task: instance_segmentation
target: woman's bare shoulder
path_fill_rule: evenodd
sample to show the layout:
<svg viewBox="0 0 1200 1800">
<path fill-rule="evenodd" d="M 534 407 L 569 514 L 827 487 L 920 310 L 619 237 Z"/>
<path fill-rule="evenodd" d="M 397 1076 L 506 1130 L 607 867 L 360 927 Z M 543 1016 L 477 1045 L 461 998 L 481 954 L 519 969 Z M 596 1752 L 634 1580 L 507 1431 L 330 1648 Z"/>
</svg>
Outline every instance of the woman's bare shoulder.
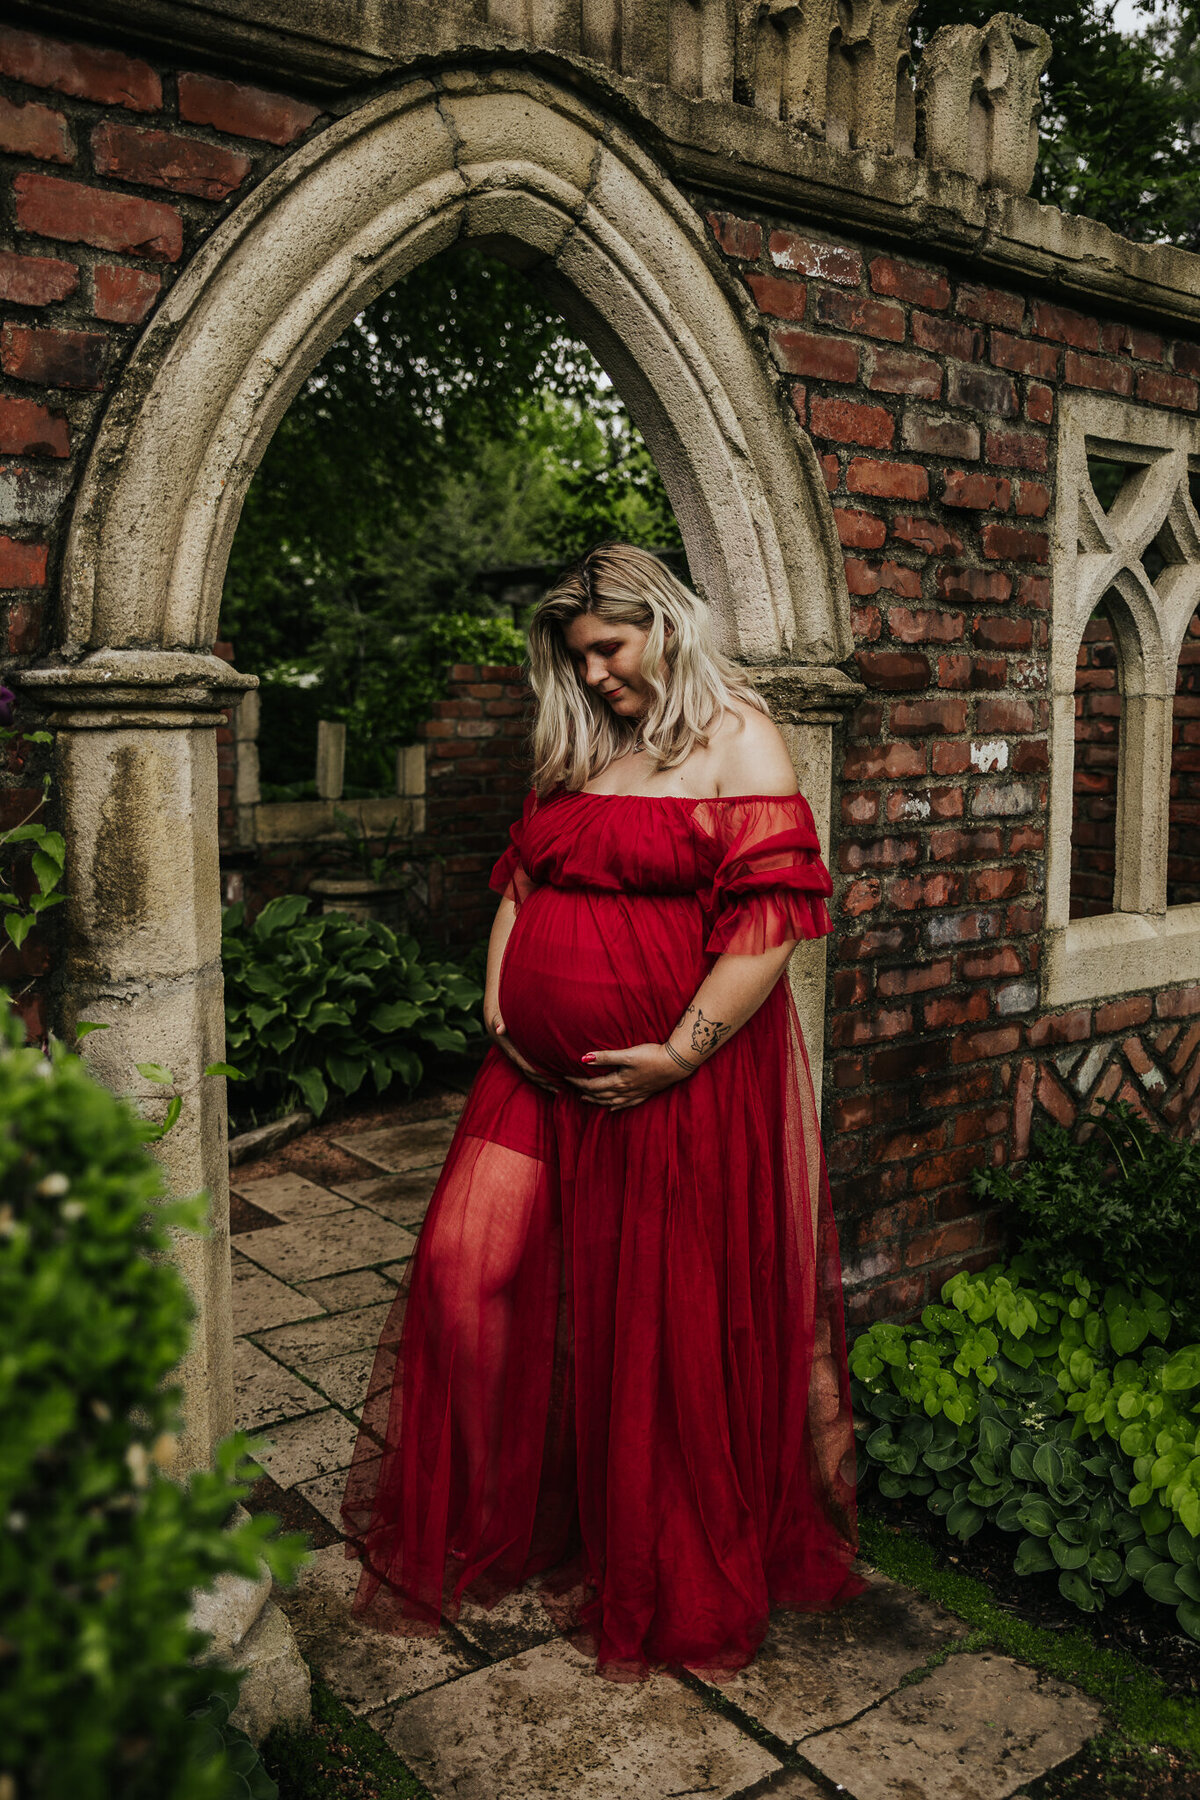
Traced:
<svg viewBox="0 0 1200 1800">
<path fill-rule="evenodd" d="M 713 771 L 719 797 L 735 797 L 739 795 L 789 795 L 798 791 L 795 774 L 789 753 L 779 728 L 771 718 L 746 702 L 734 698 L 709 740 Z"/>
</svg>

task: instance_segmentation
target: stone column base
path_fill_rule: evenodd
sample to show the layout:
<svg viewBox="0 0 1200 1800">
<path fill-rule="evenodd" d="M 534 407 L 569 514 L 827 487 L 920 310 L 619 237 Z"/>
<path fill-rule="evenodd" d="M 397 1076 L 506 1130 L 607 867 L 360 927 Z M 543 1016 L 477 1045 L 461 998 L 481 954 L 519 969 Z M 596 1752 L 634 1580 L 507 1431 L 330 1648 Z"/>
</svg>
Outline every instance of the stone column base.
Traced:
<svg viewBox="0 0 1200 1800">
<path fill-rule="evenodd" d="M 239 1701 L 230 1719 L 258 1745 L 276 1724 L 304 1725 L 311 1717 L 311 1678 L 286 1615 L 272 1596 L 272 1578 L 264 1567 L 256 1580 L 229 1574 L 219 1577 L 210 1590 L 195 1595 L 189 1617 L 192 1625 L 213 1635 L 203 1661 L 244 1672 Z M 235 1523 L 248 1517 L 243 1508 L 237 1508 Z"/>
</svg>

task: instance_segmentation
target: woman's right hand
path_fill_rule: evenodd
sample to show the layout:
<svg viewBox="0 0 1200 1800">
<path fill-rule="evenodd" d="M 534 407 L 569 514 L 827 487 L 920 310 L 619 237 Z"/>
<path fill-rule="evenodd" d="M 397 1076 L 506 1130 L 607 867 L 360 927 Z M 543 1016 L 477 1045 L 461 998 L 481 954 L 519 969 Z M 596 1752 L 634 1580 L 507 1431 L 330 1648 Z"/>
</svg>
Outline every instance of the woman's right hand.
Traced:
<svg viewBox="0 0 1200 1800">
<path fill-rule="evenodd" d="M 483 1009 L 483 1019 L 487 1035 L 531 1082 L 549 1092 L 556 1093 L 562 1091 L 560 1087 L 531 1066 L 519 1052 L 508 1036 L 497 998 L 485 994 Z"/>
</svg>

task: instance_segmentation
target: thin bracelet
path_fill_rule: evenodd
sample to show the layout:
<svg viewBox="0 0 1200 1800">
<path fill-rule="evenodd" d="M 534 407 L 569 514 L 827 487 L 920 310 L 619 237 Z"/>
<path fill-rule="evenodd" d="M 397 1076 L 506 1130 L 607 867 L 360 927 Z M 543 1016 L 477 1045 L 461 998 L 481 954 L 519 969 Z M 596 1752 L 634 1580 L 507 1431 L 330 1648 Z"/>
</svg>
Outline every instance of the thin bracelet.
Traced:
<svg viewBox="0 0 1200 1800">
<path fill-rule="evenodd" d="M 662 1046 L 676 1063 L 683 1068 L 691 1072 L 700 1066 L 700 1063 L 693 1064 L 689 1062 L 680 1055 L 669 1041 L 664 1041 Z"/>
</svg>

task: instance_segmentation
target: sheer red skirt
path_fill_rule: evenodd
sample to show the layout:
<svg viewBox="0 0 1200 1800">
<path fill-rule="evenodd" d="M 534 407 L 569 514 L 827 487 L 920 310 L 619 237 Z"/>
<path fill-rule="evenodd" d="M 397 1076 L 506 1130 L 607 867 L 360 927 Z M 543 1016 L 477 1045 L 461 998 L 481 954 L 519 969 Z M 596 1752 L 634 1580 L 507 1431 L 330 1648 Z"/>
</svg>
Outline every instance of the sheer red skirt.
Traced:
<svg viewBox="0 0 1200 1800">
<path fill-rule="evenodd" d="M 377 1628 L 433 1631 L 468 1596 L 487 1604 L 536 1575 L 558 1622 L 585 1632 L 603 1673 L 636 1674 L 663 1662 L 716 1673 L 745 1665 L 761 1641 L 773 1605 L 825 1610 L 855 1595 L 854 1461 L 837 1244 L 805 1051 L 786 977 L 751 1019 L 690 1077 L 638 1106 L 613 1113 L 528 1082 L 499 1048 L 490 1047 L 462 1114 L 410 1266 L 379 1343 L 342 1509 L 349 1553 L 364 1563 L 353 1610 Z M 527 813 L 492 881 L 520 902 L 502 971 L 500 1001 L 507 1030 L 525 1057 L 554 1077 L 585 1072 L 582 1052 L 663 1039 L 673 1028 L 720 950 L 740 955 L 828 929 L 827 880 L 801 797 L 740 805 L 591 795 L 568 795 Z"/>
</svg>

